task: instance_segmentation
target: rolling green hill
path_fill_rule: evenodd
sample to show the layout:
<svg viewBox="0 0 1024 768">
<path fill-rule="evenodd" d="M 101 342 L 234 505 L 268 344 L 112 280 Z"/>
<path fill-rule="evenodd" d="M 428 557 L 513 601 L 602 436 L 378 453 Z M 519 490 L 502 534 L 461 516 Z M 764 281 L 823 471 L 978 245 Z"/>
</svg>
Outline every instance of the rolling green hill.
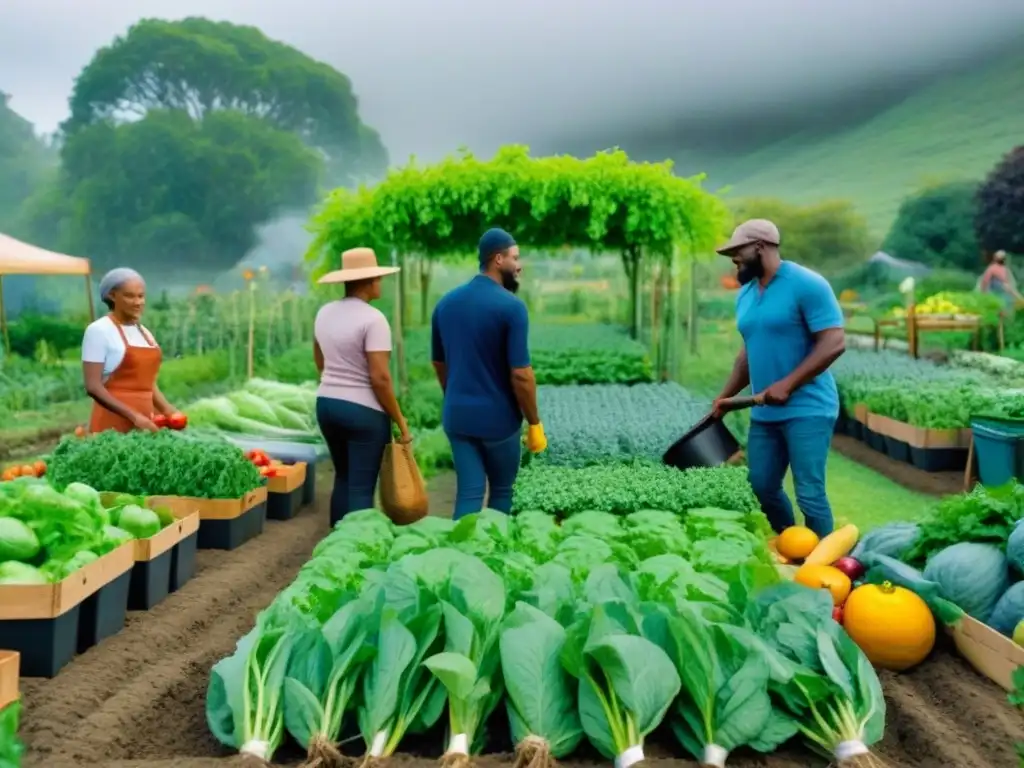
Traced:
<svg viewBox="0 0 1024 768">
<path fill-rule="evenodd" d="M 795 135 L 728 162 L 716 162 L 707 167 L 712 182 L 731 184 L 730 197 L 773 196 L 801 204 L 836 198 L 850 199 L 868 220 L 874 235 L 883 238 L 904 196 L 926 183 L 959 179 L 981 179 L 1002 156 L 1014 146 L 1024 144 L 1024 55 L 1016 52 L 971 71 L 941 79 L 911 95 L 901 103 L 859 123 L 824 138 Z"/>
</svg>

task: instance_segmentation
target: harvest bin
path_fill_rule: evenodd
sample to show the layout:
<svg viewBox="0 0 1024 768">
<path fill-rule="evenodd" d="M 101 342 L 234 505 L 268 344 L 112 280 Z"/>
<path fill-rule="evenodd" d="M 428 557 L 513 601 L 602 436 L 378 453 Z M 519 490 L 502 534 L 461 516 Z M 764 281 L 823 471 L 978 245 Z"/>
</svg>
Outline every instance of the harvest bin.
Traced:
<svg viewBox="0 0 1024 768">
<path fill-rule="evenodd" d="M 71 660 L 77 649 L 84 603 L 109 583 L 129 574 L 134 562 L 134 542 L 128 542 L 113 551 L 99 558 L 57 583 L 41 585 L 0 585 L 0 647 L 20 652 L 21 674 L 28 677 L 53 677 Z"/>
<path fill-rule="evenodd" d="M 965 467 L 970 439 L 970 430 L 957 428 L 941 429 L 920 427 L 872 413 L 868 415 L 867 430 L 883 443 L 881 450 L 895 460 L 908 462 L 927 472 L 936 472 L 961 470 Z M 871 438 L 873 447 L 876 438 Z"/>
<path fill-rule="evenodd" d="M 307 463 L 306 479 L 303 488 L 302 505 L 312 504 L 315 499 L 317 465 L 329 457 L 326 446 L 319 444 L 297 443 L 264 439 L 252 436 L 236 435 L 227 438 L 246 451 L 257 449 L 263 451 L 267 456 L 287 464 Z"/>
<path fill-rule="evenodd" d="M 151 497 L 154 504 L 169 508 L 176 516 L 183 517 L 198 512 L 200 519 L 197 544 L 199 548 L 233 550 L 263 532 L 267 509 L 268 488 L 265 484 L 237 499 L 208 499 L 168 496 Z"/>
<path fill-rule="evenodd" d="M 80 612 L 77 642 L 77 652 L 82 653 L 123 629 L 126 621 L 130 585 L 132 577 L 131 568 L 102 586 L 82 603 Z"/>
<path fill-rule="evenodd" d="M 134 540 L 134 552 L 135 564 L 132 569 L 128 591 L 128 610 L 148 610 L 163 600 L 172 590 L 172 573 L 176 550 L 186 538 L 193 537 L 193 542 L 199 526 L 199 512 L 188 514 L 181 510 L 175 510 L 148 497 L 144 503 L 148 509 L 167 508 L 177 518 L 177 522 L 167 526 L 150 538 Z M 105 504 L 116 494 L 102 493 L 101 498 Z M 192 571 L 194 573 L 194 555 Z"/>
<path fill-rule="evenodd" d="M 307 478 L 307 465 L 304 461 L 291 465 L 284 465 L 275 467 L 278 474 L 268 479 L 267 519 L 276 520 L 288 520 L 295 516 L 303 505 L 304 486 Z"/>
<path fill-rule="evenodd" d="M 982 484 L 988 486 L 1000 486 L 1015 478 L 1023 478 L 1022 465 L 1024 461 L 1024 452 L 1021 448 L 1024 437 L 1024 421 L 986 417 L 974 417 L 971 421 L 979 478 Z"/>
</svg>

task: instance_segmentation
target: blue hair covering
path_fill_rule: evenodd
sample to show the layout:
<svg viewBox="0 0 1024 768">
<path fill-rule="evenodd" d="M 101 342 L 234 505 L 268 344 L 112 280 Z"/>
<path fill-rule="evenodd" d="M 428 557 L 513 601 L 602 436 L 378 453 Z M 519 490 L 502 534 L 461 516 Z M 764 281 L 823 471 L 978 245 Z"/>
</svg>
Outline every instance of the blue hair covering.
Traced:
<svg viewBox="0 0 1024 768">
<path fill-rule="evenodd" d="M 99 284 L 99 289 L 100 299 L 106 303 L 109 299 L 111 293 L 126 283 L 133 280 L 137 280 L 145 284 L 142 276 L 136 271 L 130 268 L 122 267 L 113 269 L 104 275 Z"/>
<path fill-rule="evenodd" d="M 481 269 L 487 266 L 489 262 L 494 255 L 511 247 L 517 244 L 514 239 L 508 232 L 500 228 L 491 228 L 484 233 L 479 241 L 478 250 L 479 261 Z"/>
</svg>

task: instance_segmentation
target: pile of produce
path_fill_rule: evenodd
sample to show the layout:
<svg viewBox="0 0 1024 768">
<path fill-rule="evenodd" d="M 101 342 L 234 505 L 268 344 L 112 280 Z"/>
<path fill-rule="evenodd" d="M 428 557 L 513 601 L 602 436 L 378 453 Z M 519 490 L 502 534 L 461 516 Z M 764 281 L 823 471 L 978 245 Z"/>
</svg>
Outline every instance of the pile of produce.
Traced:
<svg viewBox="0 0 1024 768">
<path fill-rule="evenodd" d="M 340 745 L 375 762 L 387 760 L 414 734 L 445 741 L 444 766 L 466 765 L 487 747 L 489 726 L 505 721 L 516 745 L 517 765 L 547 768 L 586 742 L 617 765 L 630 766 L 644 759 L 645 739 L 664 722 L 670 725 L 679 750 L 711 766 L 725 766 L 733 750 L 770 752 L 794 738 L 846 767 L 873 765 L 870 749 L 884 734 L 885 704 L 878 678 L 864 655 L 832 618 L 832 601 L 825 592 L 780 580 L 750 513 L 703 507 L 681 515 L 650 509 L 622 517 L 586 511 L 559 524 L 554 516 L 532 511 L 513 517 L 486 511 L 457 522 L 431 517 L 398 529 L 374 509 L 348 514 L 318 546 L 297 577 L 259 617 L 232 655 L 214 665 L 207 695 L 207 722 L 220 743 L 269 761 L 287 735 L 307 750 L 310 763 L 327 768 L 343 764 Z M 710 544 L 729 545 L 730 554 Z"/>
<path fill-rule="evenodd" d="M 861 543 L 858 528 L 847 524 L 820 540 L 814 532 L 804 526 L 793 526 L 785 530 L 768 545 L 776 550 L 782 562 L 801 562 L 794 575 L 794 582 L 828 593 L 833 605 L 833 618 L 843 626 L 874 666 L 897 671 L 904 671 L 922 662 L 934 648 L 937 627 L 931 610 L 940 610 L 947 618 L 959 615 L 954 605 L 946 607 L 941 597 L 931 593 L 932 607 L 912 590 L 893 582 L 895 575 L 880 569 L 866 574 L 863 562 L 850 555 L 862 553 L 893 537 L 870 532 Z"/>
<path fill-rule="evenodd" d="M 869 581 L 887 580 L 913 591 L 928 603 L 943 622 L 950 623 L 963 612 L 1024 645 L 1024 487 L 1014 482 L 1001 487 L 987 488 L 979 485 L 969 493 L 946 497 L 927 518 L 918 523 L 892 523 L 869 532 L 851 554 L 867 569 Z"/>
<path fill-rule="evenodd" d="M 169 429 L 177 431 L 185 429 L 188 425 L 188 419 L 186 415 L 179 412 L 175 412 L 168 416 L 161 414 L 152 414 L 151 419 L 156 427 L 160 429 Z"/>
<path fill-rule="evenodd" d="M 257 467 L 246 458 L 242 450 L 220 437 L 165 430 L 153 433 L 133 432 L 125 434 L 109 431 L 81 438 L 65 437 L 50 456 L 47 478 L 59 489 L 78 482 L 106 491 L 142 496 L 166 495 L 215 499 L 237 499 L 258 487 L 264 482 Z"/>
<path fill-rule="evenodd" d="M 19 701 L 15 701 L 0 710 L 0 765 L 4 768 L 18 768 L 21 764 L 21 759 L 24 752 L 24 746 L 18 737 L 18 730 L 21 705 Z"/>
<path fill-rule="evenodd" d="M 0 482 L 7 482 L 22 477 L 32 477 L 39 478 L 44 476 L 46 472 L 46 463 L 40 460 L 30 464 L 17 465 L 13 465 L 6 468 L 0 474 Z"/>
<path fill-rule="evenodd" d="M 322 441 L 315 420 L 316 391 L 310 387 L 287 384 L 261 379 L 250 379 L 242 389 L 222 396 L 202 399 L 190 404 L 189 417 L 192 426 L 233 434 L 291 442 L 314 443 Z"/>
<path fill-rule="evenodd" d="M 549 442 L 543 461 L 555 464 L 572 466 L 625 461 L 630 462 L 637 458 L 660 461 L 665 451 L 710 411 L 710 402 L 692 396 L 687 390 L 675 383 L 652 384 L 540 387 L 538 398 Z"/>
<path fill-rule="evenodd" d="M 59 581 L 130 540 L 151 537 L 175 520 L 169 511 L 145 509 L 143 499 L 127 496 L 115 497 L 107 508 L 102 504 L 100 494 L 93 488 L 81 483 L 71 483 L 60 492 L 43 480 L 20 478 L 0 486 L 0 585 L 27 584 L 44 584 Z"/>
</svg>

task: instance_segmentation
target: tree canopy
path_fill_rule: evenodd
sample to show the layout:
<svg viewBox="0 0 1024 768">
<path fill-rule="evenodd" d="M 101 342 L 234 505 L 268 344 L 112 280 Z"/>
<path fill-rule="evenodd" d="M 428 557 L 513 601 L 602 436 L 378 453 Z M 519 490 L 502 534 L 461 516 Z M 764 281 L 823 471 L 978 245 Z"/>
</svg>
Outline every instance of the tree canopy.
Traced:
<svg viewBox="0 0 1024 768">
<path fill-rule="evenodd" d="M 1024 145 L 1015 148 L 1001 160 L 978 189 L 975 229 L 980 247 L 989 254 L 1001 250 L 1024 255 L 1024 178 Z"/>
<path fill-rule="evenodd" d="M 231 268 L 256 244 L 256 228 L 286 206 L 313 203 L 321 165 L 317 154 L 293 134 L 281 131 L 262 120 L 235 111 L 215 111 L 197 123 L 181 110 L 151 110 L 139 121 L 117 124 L 105 120 L 78 130 L 64 145 L 62 170 L 58 185 L 32 202 L 25 213 L 35 231 L 56 231 L 67 250 L 90 255 L 98 271 L 123 263 L 137 265 L 156 275 L 203 273 Z"/>
<path fill-rule="evenodd" d="M 317 263 L 317 275 L 336 268 L 342 251 L 354 246 L 393 247 L 404 253 L 431 256 L 475 252 L 480 235 L 490 226 L 504 227 L 521 243 L 540 248 L 580 247 L 595 251 L 668 256 L 677 246 L 691 253 L 711 250 L 721 236 L 729 213 L 718 198 L 701 188 L 701 178 L 685 179 L 673 175 L 671 163 L 632 163 L 623 151 L 603 152 L 586 159 L 563 156 L 533 158 L 525 146 L 506 146 L 485 162 L 466 152 L 431 166 L 412 164 L 392 171 L 377 187 L 334 191 L 310 222 L 315 238 L 307 257 Z"/>
<path fill-rule="evenodd" d="M 773 221 L 779 228 L 782 240 L 781 249 L 785 258 L 813 268 L 842 269 L 861 261 L 868 256 L 871 249 L 871 241 L 866 220 L 858 214 L 850 202 L 841 200 L 827 201 L 813 205 L 799 206 L 774 198 L 743 198 L 733 203 L 736 223 L 752 218 L 764 218 Z"/>
<path fill-rule="evenodd" d="M 358 103 L 348 78 L 327 64 L 316 61 L 288 45 L 269 39 L 257 28 L 193 17 L 178 21 L 144 19 L 108 46 L 100 49 L 78 77 L 70 99 L 71 116 L 61 126 L 67 136 L 97 122 L 137 118 L 154 109 L 181 109 L 198 121 L 217 110 L 232 110 L 263 119 L 279 129 L 293 133 L 326 155 L 330 183 L 344 184 L 383 173 L 389 160 L 377 132 L 360 122 Z"/>
<path fill-rule="evenodd" d="M 13 111 L 8 104 L 8 96 L 0 91 L 0 231 L 10 231 L 14 226 L 16 215 L 23 201 L 41 185 L 50 171 L 56 166 L 56 152 L 49 148 L 35 135 L 32 124 Z"/>
<path fill-rule="evenodd" d="M 934 267 L 956 268 L 975 272 L 980 265 L 981 255 L 974 229 L 978 183 L 968 181 L 959 181 L 929 186 L 907 197 L 900 206 L 895 220 L 882 245 L 885 252 L 900 259 L 924 263 Z"/>
<path fill-rule="evenodd" d="M 322 182 L 345 185 L 382 174 L 389 160 L 376 132 L 361 122 L 349 79 L 335 70 L 282 43 L 271 40 L 254 28 L 190 17 L 181 21 L 143 20 L 96 54 L 76 81 L 70 100 L 71 114 L 61 127 L 60 173 L 23 206 L 24 235 L 47 248 L 89 256 L 99 270 L 120 264 L 133 265 L 151 275 L 208 279 L 211 273 L 230 269 L 256 245 L 258 228 L 288 211 L 304 210 L 316 200 Z"/>
</svg>

